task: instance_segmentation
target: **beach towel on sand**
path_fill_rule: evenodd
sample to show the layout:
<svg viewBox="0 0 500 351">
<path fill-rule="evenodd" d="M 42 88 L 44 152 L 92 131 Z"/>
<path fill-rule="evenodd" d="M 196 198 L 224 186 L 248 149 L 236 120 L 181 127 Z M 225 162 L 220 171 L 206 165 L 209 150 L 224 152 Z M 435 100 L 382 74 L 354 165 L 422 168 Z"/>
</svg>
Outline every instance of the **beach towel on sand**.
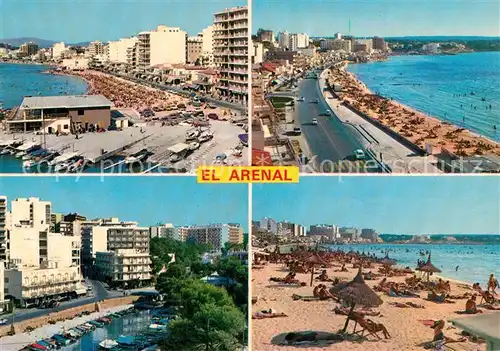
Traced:
<svg viewBox="0 0 500 351">
<path fill-rule="evenodd" d="M 315 331 L 300 331 L 296 332 L 284 333 L 273 338 L 272 344 L 279 345 L 293 345 L 297 346 L 302 345 L 308 345 L 329 344 L 344 341 L 344 336 L 340 334 L 331 333 L 327 332 Z"/>
</svg>

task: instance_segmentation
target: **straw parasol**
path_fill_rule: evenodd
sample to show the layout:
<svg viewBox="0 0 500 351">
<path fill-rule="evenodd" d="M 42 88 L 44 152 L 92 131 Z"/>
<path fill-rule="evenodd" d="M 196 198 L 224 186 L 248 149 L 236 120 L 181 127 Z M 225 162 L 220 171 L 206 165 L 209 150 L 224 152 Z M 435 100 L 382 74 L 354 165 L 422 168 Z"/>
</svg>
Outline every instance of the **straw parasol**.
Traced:
<svg viewBox="0 0 500 351">
<path fill-rule="evenodd" d="M 360 266 L 358 273 L 351 282 L 338 284 L 330 289 L 331 293 L 350 304 L 351 308 L 344 326 L 343 331 L 344 333 L 347 329 L 349 321 L 356 304 L 360 304 L 366 307 L 376 307 L 382 304 L 383 302 L 380 298 L 365 282 L 362 275 L 362 270 Z"/>
<path fill-rule="evenodd" d="M 416 268 L 416 270 L 423 272 L 427 274 L 427 281 L 431 280 L 430 279 L 430 274 L 433 273 L 439 273 L 442 271 L 441 270 L 433 265 L 431 261 L 431 254 L 429 253 L 428 259 L 426 263 L 425 264 L 421 266 Z"/>
<path fill-rule="evenodd" d="M 392 259 L 391 260 L 388 256 L 388 253 L 386 253 L 386 256 L 379 262 L 384 266 L 385 270 L 385 271 L 386 276 L 389 270 L 389 267 L 396 264 L 396 260 Z"/>
</svg>

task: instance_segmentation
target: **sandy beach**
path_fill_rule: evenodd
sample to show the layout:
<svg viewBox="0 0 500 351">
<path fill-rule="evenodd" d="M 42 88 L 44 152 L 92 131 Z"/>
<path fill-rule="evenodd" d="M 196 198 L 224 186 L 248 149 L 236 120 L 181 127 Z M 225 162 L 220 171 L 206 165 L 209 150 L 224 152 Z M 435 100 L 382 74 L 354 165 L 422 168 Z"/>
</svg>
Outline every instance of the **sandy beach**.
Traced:
<svg viewBox="0 0 500 351">
<path fill-rule="evenodd" d="M 342 329 L 346 320 L 346 316 L 334 314 L 333 309 L 339 304 L 331 300 L 321 301 L 293 301 L 292 295 L 312 296 L 313 287 L 319 284 L 316 280 L 311 288 L 309 284 L 311 275 L 297 273 L 295 278 L 308 286 L 287 285 L 269 281 L 269 277 L 286 277 L 288 270 L 285 264 L 268 264 L 252 269 L 252 296 L 259 296 L 258 300 L 253 306 L 253 313 L 271 308 L 279 313 L 285 313 L 288 317 L 257 320 L 253 319 L 252 330 L 253 335 L 252 350 L 283 350 L 287 349 L 328 350 L 424 350 L 422 344 L 433 339 L 433 330 L 418 320 L 445 320 L 460 317 L 455 311 L 465 310 L 466 299 L 458 299 L 453 303 L 437 303 L 425 300 L 426 292 L 422 291 L 420 297 L 391 297 L 381 292 L 376 293 L 383 300 L 383 304 L 372 310 L 381 312 L 378 316 L 366 316 L 376 322 L 385 325 L 392 338 L 379 340 L 372 336 L 361 342 L 345 341 L 328 345 L 295 347 L 291 346 L 281 346 L 271 343 L 272 339 L 282 333 L 298 331 L 320 331 L 334 333 Z M 351 281 L 359 270 L 347 264 L 348 272 L 334 272 L 338 267 L 327 268 L 330 279 L 335 277 Z M 485 344 L 468 341 L 448 345 L 458 350 L 485 350 Z M 452 295 L 458 295 L 472 291 L 456 281 L 450 281 Z M 461 339 L 461 330 L 453 328 L 448 322 L 443 330 L 446 337 Z M 402 303 L 411 302 L 424 306 L 424 308 L 400 308 L 390 304 L 395 302 Z M 388 281 L 401 282 L 412 274 L 405 276 L 388 277 Z M 382 278 L 375 280 L 366 280 L 367 285 L 373 288 Z M 377 273 L 379 264 L 372 267 L 362 271 Z M 347 331 L 352 332 L 354 322 L 350 321 Z M 324 282 L 329 289 L 333 283 Z M 500 313 L 488 311 L 483 309 L 484 313 Z"/>
<path fill-rule="evenodd" d="M 432 154 L 440 153 L 442 149 L 460 156 L 491 154 L 500 155 L 500 144 L 478 135 L 468 130 L 453 125 L 391 100 L 375 95 L 360 81 L 354 75 L 346 70 L 347 64 L 340 67 L 330 69 L 329 84 L 340 84 L 343 88 L 343 92 L 339 94 L 342 100 L 350 103 L 359 110 L 382 123 L 424 149 L 427 144 L 432 145 Z"/>
</svg>

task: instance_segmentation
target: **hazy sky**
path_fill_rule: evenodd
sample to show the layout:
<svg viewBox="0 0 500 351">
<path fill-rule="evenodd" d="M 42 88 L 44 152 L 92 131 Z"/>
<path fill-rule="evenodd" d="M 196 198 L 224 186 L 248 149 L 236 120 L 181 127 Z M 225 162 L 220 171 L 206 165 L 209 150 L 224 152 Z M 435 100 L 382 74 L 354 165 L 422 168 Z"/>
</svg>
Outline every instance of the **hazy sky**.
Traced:
<svg viewBox="0 0 500 351">
<path fill-rule="evenodd" d="M 134 35 L 141 31 L 154 29 L 160 24 L 174 27 L 179 26 L 190 35 L 194 35 L 213 23 L 213 14 L 223 10 L 228 7 L 246 5 L 246 1 L 234 0 L 0 0 L 0 38 L 31 37 L 73 43 L 96 40 L 106 41 L 113 40 Z"/>
<path fill-rule="evenodd" d="M 314 36 L 331 36 L 336 32 L 349 34 L 349 18 L 351 21 L 351 34 L 355 36 L 413 36 L 458 35 L 500 36 L 500 2 L 496 0 L 337 0 L 253 0 L 253 30 L 254 34 L 261 27 L 277 31 L 304 32 Z"/>
<path fill-rule="evenodd" d="M 253 219 L 258 220 L 265 216 L 280 220 L 286 220 L 308 226 L 312 224 L 323 223 L 377 229 L 380 233 L 411 234 L 500 234 L 500 176 L 478 177 L 447 176 L 433 177 L 405 177 L 391 176 L 389 177 L 301 177 L 300 182 L 296 184 L 253 184 Z"/>
<path fill-rule="evenodd" d="M 196 178 L 192 176 L 174 177 L 170 176 L 152 177 L 129 176 L 125 177 L 105 177 L 103 182 L 101 177 L 49 177 L 32 176 L 28 177 L 3 177 L 0 182 L 0 195 L 8 197 L 10 210 L 10 202 L 19 197 L 38 197 L 43 200 L 52 202 L 53 211 L 61 213 L 77 212 L 90 218 L 117 217 L 123 220 L 137 221 L 142 225 L 148 226 L 162 222 L 180 225 L 218 223 L 240 223 L 244 228 L 248 228 L 248 187 L 243 184 L 198 184 Z"/>
</svg>

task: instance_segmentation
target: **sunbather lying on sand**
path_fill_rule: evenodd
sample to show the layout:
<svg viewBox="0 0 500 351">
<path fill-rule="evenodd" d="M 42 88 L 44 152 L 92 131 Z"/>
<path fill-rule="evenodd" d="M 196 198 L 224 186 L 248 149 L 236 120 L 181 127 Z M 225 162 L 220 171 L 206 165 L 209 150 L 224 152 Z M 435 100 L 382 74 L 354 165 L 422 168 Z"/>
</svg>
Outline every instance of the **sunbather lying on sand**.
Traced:
<svg viewBox="0 0 500 351">
<path fill-rule="evenodd" d="M 393 288 L 392 286 L 387 294 L 387 295 L 393 297 L 420 297 L 419 295 L 412 292 L 408 290 L 404 289 L 405 290 L 399 290 L 395 285 Z"/>
<path fill-rule="evenodd" d="M 456 302 L 448 299 L 446 299 L 446 294 L 444 293 L 440 294 L 442 295 L 437 295 L 435 291 L 434 290 L 430 290 L 432 291 L 428 293 L 428 295 L 427 299 L 430 301 L 436 302 L 439 303 L 454 303 Z"/>
<path fill-rule="evenodd" d="M 299 281 L 300 280 L 295 279 L 296 274 L 294 272 L 290 272 L 287 276 L 283 278 L 279 277 L 272 277 L 268 280 L 275 282 L 280 282 L 286 284 L 297 284 L 304 285 L 306 284 Z"/>
<path fill-rule="evenodd" d="M 418 304 L 416 304 L 412 302 L 401 303 L 397 302 L 393 302 L 389 304 L 399 308 L 425 308 L 425 306 Z"/>
<path fill-rule="evenodd" d="M 274 310 L 272 308 L 268 310 L 263 310 L 259 312 L 254 313 L 252 317 L 252 319 L 261 319 L 270 318 L 287 317 L 287 315 L 283 313 L 279 313 Z"/>
<path fill-rule="evenodd" d="M 285 337 L 285 343 L 289 345 L 300 343 L 312 342 L 323 341 L 343 341 L 344 337 L 340 334 L 327 333 L 305 332 L 290 332 Z"/>
<path fill-rule="evenodd" d="M 336 270 L 333 272 L 348 272 L 348 270 L 345 266 L 345 264 L 343 264 L 340 270 Z"/>
</svg>

